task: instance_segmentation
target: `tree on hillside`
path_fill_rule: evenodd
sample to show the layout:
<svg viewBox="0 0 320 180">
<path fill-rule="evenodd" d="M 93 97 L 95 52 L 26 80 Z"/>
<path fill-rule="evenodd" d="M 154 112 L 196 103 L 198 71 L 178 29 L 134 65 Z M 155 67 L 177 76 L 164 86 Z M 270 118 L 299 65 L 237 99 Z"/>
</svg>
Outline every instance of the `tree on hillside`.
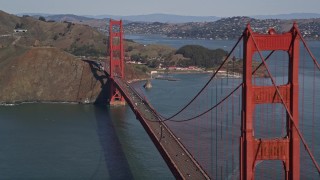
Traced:
<svg viewBox="0 0 320 180">
<path fill-rule="evenodd" d="M 40 21 L 44 21 L 45 23 L 46 19 L 42 16 L 40 16 L 39 19 Z"/>
<path fill-rule="evenodd" d="M 24 24 L 22 23 L 16 23 L 15 28 L 16 29 L 22 29 L 24 26 Z"/>
<path fill-rule="evenodd" d="M 100 51 L 92 44 L 77 45 L 75 42 L 72 45 L 71 43 L 70 49 L 68 51 L 72 54 L 78 56 L 89 56 L 94 57 L 105 56 L 105 53 Z"/>
<path fill-rule="evenodd" d="M 147 66 L 151 68 L 155 68 L 159 67 L 160 63 L 158 60 L 152 60 L 147 62 Z"/>
<path fill-rule="evenodd" d="M 218 64 L 220 64 L 223 59 L 223 58 L 227 53 L 227 52 L 221 49 L 211 50 L 202 46 L 198 45 L 187 45 L 182 47 L 176 51 L 176 54 L 180 54 L 184 56 L 186 58 L 190 58 L 191 61 L 189 62 L 180 62 L 181 64 L 186 65 L 191 65 L 208 68 L 213 67 Z"/>
</svg>

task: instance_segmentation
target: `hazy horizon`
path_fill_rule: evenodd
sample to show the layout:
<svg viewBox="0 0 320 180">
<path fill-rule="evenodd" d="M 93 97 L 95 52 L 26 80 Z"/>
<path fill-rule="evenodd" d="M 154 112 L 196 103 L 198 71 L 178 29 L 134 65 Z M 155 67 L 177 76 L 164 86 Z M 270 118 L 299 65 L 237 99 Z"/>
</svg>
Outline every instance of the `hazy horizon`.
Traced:
<svg viewBox="0 0 320 180">
<path fill-rule="evenodd" d="M 186 0 L 182 2 L 177 0 L 165 0 L 153 2 L 149 0 L 137 0 L 133 1 L 119 0 L 115 1 L 103 0 L 93 0 L 89 1 L 83 0 L 57 0 L 53 1 L 45 0 L 30 0 L 26 1 L 18 0 L 10 0 L 1 3 L 1 10 L 12 14 L 31 13 L 56 14 L 64 14 L 87 15 L 91 16 L 104 15 L 129 16 L 155 14 L 167 14 L 187 16 L 215 16 L 219 17 L 242 16 L 271 15 L 299 13 L 319 13 L 320 1 L 316 0 L 301 1 L 299 0 L 286 0 L 278 1 L 272 0 L 268 1 L 246 0 L 241 1 L 235 0 L 218 1 L 214 0 L 200 0 L 196 1 L 190 0 Z"/>
<path fill-rule="evenodd" d="M 63 13 L 53 13 L 35 12 L 24 12 L 20 13 L 10 13 L 15 15 L 33 14 L 38 15 L 38 14 L 53 15 L 68 15 L 85 16 L 83 17 L 87 16 L 90 17 L 90 16 L 94 17 L 99 16 L 109 16 L 107 15 L 114 16 L 135 16 L 152 15 L 166 15 L 181 16 L 185 16 L 204 17 L 213 17 L 215 16 L 213 16 L 187 15 L 182 15 L 170 13 L 153 13 L 145 14 L 127 15 L 109 14 L 99 14 L 95 15 L 85 14 L 81 14 Z M 292 13 L 271 14 L 267 14 L 269 15 L 263 14 L 247 15 L 248 17 L 261 16 L 273 16 L 282 15 L 301 14 L 316 14 L 320 15 L 320 11 L 319 13 L 314 13 L 296 12 L 294 12 Z M 236 15 L 232 16 L 216 16 L 215 17 L 222 18 L 228 17 L 243 16 L 247 16 L 245 15 Z M 7 12 L 9 13 L 11 12 Z"/>
</svg>

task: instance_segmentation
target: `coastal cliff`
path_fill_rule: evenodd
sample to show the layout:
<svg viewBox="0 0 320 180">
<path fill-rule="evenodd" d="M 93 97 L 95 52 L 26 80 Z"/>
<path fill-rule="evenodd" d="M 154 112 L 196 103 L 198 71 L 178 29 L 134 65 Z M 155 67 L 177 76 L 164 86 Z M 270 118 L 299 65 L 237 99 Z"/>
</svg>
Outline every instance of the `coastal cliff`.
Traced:
<svg viewBox="0 0 320 180">
<path fill-rule="evenodd" d="M 0 49 L 0 54 L 7 54 L 2 51 L 12 51 L 16 52 L 15 57 L 6 58 L 0 56 L 0 103 L 40 102 L 66 102 L 89 103 L 96 102 L 98 97 L 106 99 L 105 95 L 100 95 L 104 86 L 106 86 L 107 79 L 103 72 L 98 71 L 98 70 L 93 63 L 82 61 L 78 59 L 74 56 L 58 49 L 49 47 L 31 48 L 13 46 L 11 47 Z"/>
</svg>

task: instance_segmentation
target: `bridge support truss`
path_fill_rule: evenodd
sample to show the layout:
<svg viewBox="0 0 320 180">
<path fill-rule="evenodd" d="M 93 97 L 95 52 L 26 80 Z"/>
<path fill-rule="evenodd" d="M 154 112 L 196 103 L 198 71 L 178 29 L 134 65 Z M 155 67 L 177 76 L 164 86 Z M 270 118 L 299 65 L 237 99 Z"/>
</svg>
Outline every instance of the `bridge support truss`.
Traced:
<svg viewBox="0 0 320 180">
<path fill-rule="evenodd" d="M 260 34 L 252 32 L 249 24 L 243 34 L 244 39 L 243 41 L 244 45 L 243 56 L 244 63 L 243 70 L 243 87 L 241 133 L 240 144 L 240 180 L 250 180 L 254 179 L 255 166 L 259 161 L 274 160 L 282 160 L 285 173 L 285 178 L 291 180 L 300 179 L 300 141 L 297 130 L 299 123 L 298 103 L 299 93 L 298 75 L 299 61 L 299 42 L 298 29 L 295 23 L 293 27 L 289 32 L 277 35 L 273 29 L 269 30 L 269 34 Z M 252 83 L 252 59 L 255 52 L 259 53 L 262 60 L 265 63 L 260 51 L 274 51 L 279 50 L 288 52 L 289 57 L 288 84 L 277 85 L 273 82 L 273 86 L 257 86 Z M 254 132 L 253 125 L 254 119 L 253 113 L 257 104 L 272 104 L 274 103 L 281 103 L 287 110 L 286 122 L 287 136 L 274 139 L 258 139 L 254 137 Z"/>
<path fill-rule="evenodd" d="M 125 75 L 124 70 L 124 59 L 123 38 L 123 27 L 121 19 L 120 21 L 110 20 L 109 29 L 109 44 L 110 66 L 110 81 L 111 79 L 110 88 L 110 97 L 109 101 L 110 105 L 125 105 L 125 100 L 124 98 L 117 87 L 114 81 L 114 77 L 117 77 L 121 79 L 124 79 Z"/>
</svg>

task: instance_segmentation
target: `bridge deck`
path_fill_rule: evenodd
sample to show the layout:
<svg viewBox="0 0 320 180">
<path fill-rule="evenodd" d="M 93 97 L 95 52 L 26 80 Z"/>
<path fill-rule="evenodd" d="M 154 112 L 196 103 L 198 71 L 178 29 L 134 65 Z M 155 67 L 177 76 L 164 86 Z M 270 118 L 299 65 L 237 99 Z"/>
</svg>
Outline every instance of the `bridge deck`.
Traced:
<svg viewBox="0 0 320 180">
<path fill-rule="evenodd" d="M 141 123 L 147 132 L 161 154 L 171 170 L 177 179 L 210 179 L 206 173 L 178 139 L 171 131 L 165 123 L 158 118 L 155 111 L 151 107 L 134 89 L 129 86 L 129 84 L 120 79 L 115 76 L 114 81 L 124 96 L 127 102 L 132 109 L 135 114 L 137 118 Z"/>
</svg>

